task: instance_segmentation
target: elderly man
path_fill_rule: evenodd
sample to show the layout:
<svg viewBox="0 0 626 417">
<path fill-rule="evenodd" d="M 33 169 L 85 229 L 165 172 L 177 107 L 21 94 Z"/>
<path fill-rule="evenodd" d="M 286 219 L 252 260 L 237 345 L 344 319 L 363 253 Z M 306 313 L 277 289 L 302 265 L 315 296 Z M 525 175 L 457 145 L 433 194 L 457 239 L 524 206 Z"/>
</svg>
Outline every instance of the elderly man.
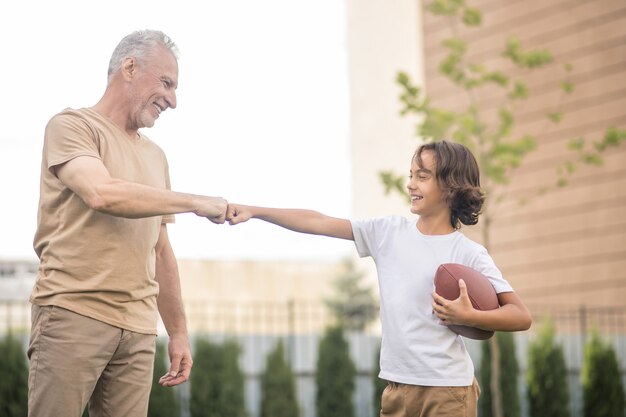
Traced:
<svg viewBox="0 0 626 417">
<path fill-rule="evenodd" d="M 170 370 L 161 379 L 161 385 L 173 386 L 188 380 L 192 363 L 176 260 L 169 241 L 166 224 L 173 222 L 173 214 L 190 212 L 219 224 L 224 222 L 228 203 L 222 198 L 171 192 L 166 156 L 161 149 L 138 129 L 152 126 L 164 110 L 175 107 L 178 76 L 177 50 L 170 38 L 158 31 L 139 31 L 126 36 L 115 49 L 109 63 L 107 87 L 100 101 L 91 108 L 66 109 L 52 118 L 46 126 L 42 158 L 38 225 L 33 246 L 40 260 L 38 277 L 32 293 L 32 326 L 29 350 L 29 417 L 79 417 L 88 402 L 90 416 L 146 417 L 151 385 L 156 335 L 157 311 L 161 316 L 169 336 Z"/>
</svg>

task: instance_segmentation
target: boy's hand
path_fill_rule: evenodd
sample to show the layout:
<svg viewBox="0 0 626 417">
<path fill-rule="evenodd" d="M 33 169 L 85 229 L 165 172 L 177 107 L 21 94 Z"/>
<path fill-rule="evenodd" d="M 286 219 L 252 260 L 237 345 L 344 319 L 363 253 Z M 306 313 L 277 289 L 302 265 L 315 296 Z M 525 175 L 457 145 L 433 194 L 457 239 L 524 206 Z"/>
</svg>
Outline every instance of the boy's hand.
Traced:
<svg viewBox="0 0 626 417">
<path fill-rule="evenodd" d="M 433 313 L 440 319 L 442 324 L 447 325 L 457 324 L 458 325 L 472 325 L 471 320 L 472 313 L 474 309 L 468 294 L 466 284 L 461 278 L 459 281 L 460 296 L 455 300 L 448 300 L 441 296 L 435 292 L 432 293 L 433 302 L 432 303 Z"/>
<path fill-rule="evenodd" d="M 247 206 L 233 204 L 229 204 L 228 207 L 226 217 L 226 221 L 228 221 L 230 225 L 235 225 L 244 222 L 248 220 L 252 217 L 252 213 Z"/>
</svg>

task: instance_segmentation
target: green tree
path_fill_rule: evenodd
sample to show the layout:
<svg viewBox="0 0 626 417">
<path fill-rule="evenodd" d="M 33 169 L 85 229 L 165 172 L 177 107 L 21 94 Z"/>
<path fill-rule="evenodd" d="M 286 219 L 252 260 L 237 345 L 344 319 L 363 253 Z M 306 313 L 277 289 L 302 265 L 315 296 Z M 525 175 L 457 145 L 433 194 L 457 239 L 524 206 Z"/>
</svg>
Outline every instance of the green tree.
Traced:
<svg viewBox="0 0 626 417">
<path fill-rule="evenodd" d="M 347 330 L 364 330 L 369 323 L 377 317 L 378 311 L 378 303 L 370 287 L 364 286 L 362 282 L 365 273 L 356 270 L 354 263 L 351 259 L 346 259 L 344 263 L 346 269 L 345 273 L 337 277 L 333 283 L 335 292 L 333 297 L 325 301 L 325 303 L 339 323 Z"/>
<path fill-rule="evenodd" d="M 530 343 L 528 349 L 528 371 L 527 376 L 529 411 L 530 417 L 569 417 L 570 415 L 567 373 L 562 347 L 556 344 L 554 339 L 555 331 L 553 323 L 545 318 L 538 335 Z"/>
<path fill-rule="evenodd" d="M 238 360 L 240 353 L 240 348 L 236 342 L 228 341 L 222 344 L 215 344 L 207 340 L 197 339 L 194 351 L 194 368 L 190 380 L 190 412 L 192 417 L 246 417 L 244 397 L 244 376 L 240 369 Z"/>
<path fill-rule="evenodd" d="M 355 388 L 356 368 L 350 356 L 349 346 L 344 336 L 342 326 L 328 327 L 320 342 L 316 370 L 316 404 L 318 417 L 355 417 L 355 412 L 352 398 Z"/>
<path fill-rule="evenodd" d="M 597 331 L 593 331 L 585 347 L 584 360 L 582 372 L 583 402 L 583 417 L 624 417 L 625 397 L 619 366 L 615 352 L 610 343 L 604 342 Z"/>
<path fill-rule="evenodd" d="M 156 345 L 156 350 L 152 386 L 149 403 L 148 412 L 148 417 L 176 417 L 180 416 L 180 408 L 178 398 L 178 389 L 175 387 L 164 387 L 159 384 L 159 379 L 169 370 L 166 344 L 159 341 Z"/>
<path fill-rule="evenodd" d="M 512 63 L 515 70 L 508 73 L 487 68 L 480 62 L 468 61 L 468 42 L 458 34 L 457 26 L 463 25 L 469 28 L 480 26 L 482 22 L 481 10 L 469 6 L 465 0 L 433 0 L 425 7 L 428 12 L 448 22 L 452 36 L 442 42 L 447 54 L 440 63 L 438 71 L 466 96 L 468 105 L 458 110 L 433 106 L 431 101 L 406 73 L 400 72 L 396 80 L 401 88 L 402 115 L 418 115 L 417 136 L 426 141 L 448 138 L 461 143 L 471 149 L 478 161 L 483 180 L 483 187 L 488 198 L 483 208 L 482 221 L 482 243 L 489 251 L 492 220 L 495 215 L 495 207 L 507 198 L 511 174 L 536 147 L 535 137 L 529 133 L 514 136 L 515 112 L 518 103 L 529 98 L 531 94 L 525 79 L 532 71 L 551 65 L 561 65 L 565 76 L 558 82 L 562 97 L 574 93 L 574 86 L 567 78 L 573 67 L 567 63 L 557 63 L 547 49 L 525 50 L 519 39 L 513 36 L 505 40 L 502 55 Z M 549 191 L 567 185 L 569 176 L 575 172 L 580 165 L 602 165 L 602 153 L 619 145 L 626 140 L 626 130 L 608 126 L 602 137 L 592 142 L 584 137 L 571 138 L 566 148 L 568 159 L 557 167 L 554 184 L 537 188 L 531 195 L 514 197 L 521 202 Z M 499 352 L 497 343 L 493 337 L 490 341 L 492 354 L 492 394 L 493 416 L 503 417 L 501 391 L 496 381 L 500 381 Z M 380 177 L 388 192 L 395 190 L 405 195 L 405 177 L 390 171 L 380 172 Z M 479 102 L 480 90 L 489 88 L 491 98 L 497 98 L 500 104 L 495 111 Z M 556 125 L 564 118 L 559 105 L 555 103 L 554 109 L 545 114 L 547 123 Z"/>
<path fill-rule="evenodd" d="M 215 409 L 217 403 L 220 399 L 220 392 L 219 383 L 217 376 L 221 369 L 221 350 L 219 346 L 207 340 L 201 339 L 197 339 L 194 345 L 194 368 L 190 378 L 190 413 L 192 417 L 217 417 Z"/>
<path fill-rule="evenodd" d="M 4 417 L 23 417 L 27 415 L 28 391 L 28 370 L 26 356 L 21 342 L 9 332 L 0 343 L 0 366 L 3 371 L 3 376 L 0 380 L 0 415 Z"/>
<path fill-rule="evenodd" d="M 502 400 L 506 407 L 504 407 L 504 417 L 519 417 L 521 413 L 518 385 L 519 366 L 518 365 L 515 346 L 515 341 L 512 333 L 508 332 L 496 332 L 494 337 L 496 338 L 501 353 L 500 358 L 500 368 L 501 368 L 499 385 L 501 388 Z M 493 410 L 491 402 L 491 345 L 487 340 L 482 343 L 482 354 L 480 372 L 480 377 L 482 389 L 481 395 L 479 399 L 479 407 L 482 417 L 493 417 Z"/>
<path fill-rule="evenodd" d="M 284 341 L 280 340 L 273 351 L 268 355 L 265 370 L 261 377 L 261 388 L 262 392 L 261 407 L 261 417 L 298 417 L 299 413 L 299 408 L 296 396 L 296 388 L 294 375 L 290 364 L 285 357 Z"/>
<path fill-rule="evenodd" d="M 245 408 L 244 390 L 245 380 L 243 373 L 239 365 L 239 357 L 241 353 L 241 347 L 234 341 L 230 340 L 225 342 L 222 346 L 222 360 L 223 360 L 221 377 L 222 393 L 222 409 L 221 416 L 244 417 L 247 415 Z"/>
<path fill-rule="evenodd" d="M 373 399 L 374 415 L 380 415 L 382 394 L 387 385 L 387 381 L 383 380 L 378 376 L 380 372 L 380 345 L 375 358 L 372 375 L 373 379 Z"/>
</svg>

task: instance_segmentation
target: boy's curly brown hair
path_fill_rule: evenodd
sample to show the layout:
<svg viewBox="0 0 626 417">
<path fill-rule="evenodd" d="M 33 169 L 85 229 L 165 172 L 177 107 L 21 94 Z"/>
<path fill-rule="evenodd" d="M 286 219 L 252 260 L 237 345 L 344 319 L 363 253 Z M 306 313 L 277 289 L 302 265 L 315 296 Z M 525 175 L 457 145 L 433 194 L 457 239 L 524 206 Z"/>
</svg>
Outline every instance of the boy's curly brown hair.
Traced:
<svg viewBox="0 0 626 417">
<path fill-rule="evenodd" d="M 419 167 L 423 168 L 421 156 L 424 151 L 433 151 L 435 162 L 435 175 L 439 186 L 444 193 L 451 213 L 450 222 L 455 229 L 461 228 L 461 223 L 467 225 L 473 225 L 477 223 L 486 197 L 480 186 L 480 174 L 478 164 L 474 156 L 468 148 L 461 144 L 444 140 L 426 143 L 418 148 L 413 157 Z"/>
</svg>

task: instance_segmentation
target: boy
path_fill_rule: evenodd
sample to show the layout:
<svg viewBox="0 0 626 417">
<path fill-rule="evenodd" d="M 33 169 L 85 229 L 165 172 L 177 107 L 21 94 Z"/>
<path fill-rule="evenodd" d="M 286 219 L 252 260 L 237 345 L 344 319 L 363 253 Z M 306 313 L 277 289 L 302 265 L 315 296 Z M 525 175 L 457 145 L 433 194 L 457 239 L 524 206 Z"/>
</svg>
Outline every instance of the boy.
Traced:
<svg viewBox="0 0 626 417">
<path fill-rule="evenodd" d="M 232 225 L 256 218 L 299 232 L 353 240 L 360 257 L 371 256 L 376 264 L 380 291 L 382 334 L 380 378 L 390 381 L 381 399 L 381 416 L 407 417 L 456 416 L 476 416 L 480 389 L 474 377 L 473 365 L 461 338 L 444 325 L 459 324 L 497 331 L 516 331 L 529 329 L 532 320 L 529 312 L 497 268 L 485 248 L 459 233 L 460 224 L 476 225 L 485 198 L 480 188 L 479 170 L 475 158 L 465 146 L 446 141 L 421 145 L 413 155 L 407 188 L 411 199 L 411 212 L 419 217 L 413 220 L 398 216 L 353 221 L 331 217 L 309 210 L 254 207 L 235 204 L 229 205 L 227 220 Z M 459 282 L 461 294 L 457 300 L 449 301 L 434 292 L 433 278 L 438 265 L 450 262 L 464 264 L 487 276 L 496 290 L 501 308 L 490 311 L 473 310 L 464 281 Z"/>
</svg>

